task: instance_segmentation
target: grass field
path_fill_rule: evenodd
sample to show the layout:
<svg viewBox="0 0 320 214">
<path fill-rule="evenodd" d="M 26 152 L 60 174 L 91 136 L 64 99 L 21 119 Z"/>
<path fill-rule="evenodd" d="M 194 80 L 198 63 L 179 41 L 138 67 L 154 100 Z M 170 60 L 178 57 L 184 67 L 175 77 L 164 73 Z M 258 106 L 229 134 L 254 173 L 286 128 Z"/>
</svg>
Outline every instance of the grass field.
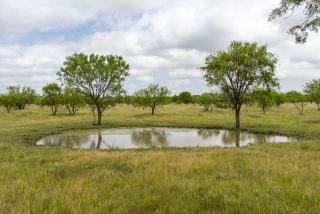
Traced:
<svg viewBox="0 0 320 214">
<path fill-rule="evenodd" d="M 243 130 L 260 133 L 276 133 L 289 136 L 297 136 L 300 140 L 295 143 L 287 143 L 254 145 L 238 148 L 183 148 L 115 150 L 79 150 L 49 146 L 39 147 L 35 146 L 35 142 L 44 136 L 75 129 L 89 129 L 132 126 L 198 127 L 232 129 L 235 125 L 234 111 L 216 108 L 213 112 L 203 112 L 201 107 L 193 105 L 168 105 L 156 111 L 155 116 L 151 116 L 151 111 L 138 109 L 125 105 L 106 110 L 104 113 L 101 127 L 92 125 L 93 117 L 88 108 L 81 109 L 76 115 L 70 116 L 67 111 L 59 110 L 56 117 L 51 115 L 50 109 L 36 106 L 29 106 L 24 110 L 16 110 L 8 114 L 3 107 L 0 111 L 0 213 L 320 213 L 320 113 L 314 105 L 308 103 L 303 116 L 290 104 L 286 104 L 278 108 L 272 108 L 264 114 L 261 109 L 253 107 L 243 107 L 241 114 L 241 126 Z"/>
</svg>

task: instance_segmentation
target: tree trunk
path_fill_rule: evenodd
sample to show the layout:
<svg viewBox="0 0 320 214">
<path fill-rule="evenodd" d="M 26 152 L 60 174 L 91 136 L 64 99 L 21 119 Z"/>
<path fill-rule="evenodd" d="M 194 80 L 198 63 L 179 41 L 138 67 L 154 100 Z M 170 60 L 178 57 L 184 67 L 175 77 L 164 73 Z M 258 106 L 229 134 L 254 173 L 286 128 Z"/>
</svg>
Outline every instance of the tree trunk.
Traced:
<svg viewBox="0 0 320 214">
<path fill-rule="evenodd" d="M 154 111 L 155 107 L 151 107 L 152 109 L 152 115 L 154 115 Z"/>
<path fill-rule="evenodd" d="M 240 129 L 240 110 L 237 110 L 236 108 L 236 129 Z"/>
<path fill-rule="evenodd" d="M 98 121 L 97 125 L 101 125 L 102 111 L 100 107 L 98 105 L 97 107 L 98 117 Z"/>
</svg>

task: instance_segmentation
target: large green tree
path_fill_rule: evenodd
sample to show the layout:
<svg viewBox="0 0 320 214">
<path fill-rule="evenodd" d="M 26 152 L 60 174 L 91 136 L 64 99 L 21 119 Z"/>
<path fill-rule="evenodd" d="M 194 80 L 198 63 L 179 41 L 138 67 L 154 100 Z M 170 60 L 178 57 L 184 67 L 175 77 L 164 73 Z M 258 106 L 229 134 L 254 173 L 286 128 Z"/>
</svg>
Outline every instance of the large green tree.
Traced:
<svg viewBox="0 0 320 214">
<path fill-rule="evenodd" d="M 94 54 L 87 55 L 83 53 L 78 54 L 76 53 L 65 58 L 67 60 L 63 63 L 64 67 L 57 72 L 60 80 L 67 85 L 73 87 L 80 89 L 83 94 L 91 99 L 92 104 L 96 106 L 98 119 L 97 125 L 101 125 L 102 114 L 106 108 L 110 106 L 110 100 L 124 92 L 122 84 L 121 84 L 125 77 L 129 75 L 129 65 L 124 61 L 122 56 L 104 55 L 99 56 Z"/>
<path fill-rule="evenodd" d="M 310 97 L 311 101 L 315 102 L 317 105 L 319 112 L 320 110 L 320 79 L 318 80 L 313 79 L 311 82 L 307 83 L 306 84 L 303 89 L 303 91 L 306 95 Z"/>
<path fill-rule="evenodd" d="M 245 100 L 245 96 L 248 90 L 258 86 L 263 87 L 273 87 L 278 86 L 278 82 L 275 73 L 277 62 L 277 58 L 271 53 L 267 51 L 266 45 L 262 46 L 258 46 L 257 43 L 250 43 L 246 42 L 232 41 L 227 51 L 219 51 L 215 54 L 208 55 L 205 59 L 205 66 L 200 68 L 203 72 L 203 76 L 209 87 L 216 87 L 223 93 L 227 95 L 235 111 L 236 121 L 236 128 L 240 129 L 240 110 Z"/>
<path fill-rule="evenodd" d="M 268 21 L 273 21 L 278 17 L 282 17 L 288 14 L 285 19 L 289 18 L 298 7 L 304 7 L 303 11 L 305 18 L 301 23 L 294 26 L 290 28 L 287 32 L 290 35 L 295 36 L 296 43 L 305 43 L 308 36 L 308 30 L 318 33 L 320 26 L 320 18 L 318 14 L 320 14 L 320 0 L 281 0 L 279 7 L 274 9 L 269 16 Z"/>
<path fill-rule="evenodd" d="M 132 104 L 136 107 L 140 108 L 141 107 L 144 109 L 150 106 L 152 115 L 154 115 L 154 113 L 157 107 L 164 104 L 166 99 L 171 93 L 171 91 L 166 87 L 161 87 L 160 88 L 158 84 L 153 85 L 151 84 L 147 87 L 149 88 L 139 90 L 135 92 L 134 93 L 132 97 Z"/>
</svg>

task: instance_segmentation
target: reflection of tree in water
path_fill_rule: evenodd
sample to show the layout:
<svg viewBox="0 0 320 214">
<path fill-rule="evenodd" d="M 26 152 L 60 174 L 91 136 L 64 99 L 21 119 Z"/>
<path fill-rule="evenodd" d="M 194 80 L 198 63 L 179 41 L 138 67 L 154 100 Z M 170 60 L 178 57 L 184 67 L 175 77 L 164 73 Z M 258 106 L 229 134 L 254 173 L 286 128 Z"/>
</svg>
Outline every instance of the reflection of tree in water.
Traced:
<svg viewBox="0 0 320 214">
<path fill-rule="evenodd" d="M 264 135 L 259 134 L 255 134 L 254 137 L 254 143 L 258 144 L 262 144 L 268 142 L 269 142 L 269 138 L 271 138 L 271 137 Z"/>
<path fill-rule="evenodd" d="M 135 130 L 134 129 L 132 130 L 131 135 L 131 139 L 133 143 L 134 144 L 141 147 L 145 146 L 146 147 L 154 147 L 152 146 L 159 147 L 168 147 L 167 135 L 163 129 L 153 128 L 149 129 Z"/>
<path fill-rule="evenodd" d="M 94 138 L 91 143 L 89 148 L 92 149 L 100 149 L 102 144 L 103 146 L 104 144 L 104 148 L 110 149 L 117 148 L 113 146 L 108 144 L 105 140 L 104 141 L 101 134 L 101 130 L 100 132 L 99 130 L 98 135 L 95 135 Z M 97 136 L 97 140 L 96 138 Z"/>
<path fill-rule="evenodd" d="M 226 145 L 232 144 L 236 144 L 236 147 L 239 147 L 240 145 L 240 141 L 242 141 L 246 140 L 248 136 L 247 135 L 246 133 L 235 132 L 225 131 L 224 131 L 221 138 L 222 142 Z"/>
<path fill-rule="evenodd" d="M 89 137 L 90 136 L 80 135 L 59 135 L 57 136 L 53 136 L 44 138 L 43 142 L 47 145 L 52 145 L 68 147 L 73 148 L 81 148 L 81 146 L 83 143 L 88 141 Z"/>
<path fill-rule="evenodd" d="M 264 135 L 258 134 L 254 134 L 242 132 L 236 132 L 224 131 L 222 135 L 222 142 L 227 145 L 228 144 L 232 144 L 236 143 L 236 146 L 239 147 L 240 145 L 240 141 L 243 141 L 248 140 L 252 143 L 258 144 L 262 144 L 268 142 L 269 142 L 271 137 Z"/>
<path fill-rule="evenodd" d="M 199 137 L 200 135 L 204 140 L 212 137 L 213 136 L 219 136 L 220 134 L 220 130 L 214 129 L 199 129 L 197 132 Z"/>
</svg>

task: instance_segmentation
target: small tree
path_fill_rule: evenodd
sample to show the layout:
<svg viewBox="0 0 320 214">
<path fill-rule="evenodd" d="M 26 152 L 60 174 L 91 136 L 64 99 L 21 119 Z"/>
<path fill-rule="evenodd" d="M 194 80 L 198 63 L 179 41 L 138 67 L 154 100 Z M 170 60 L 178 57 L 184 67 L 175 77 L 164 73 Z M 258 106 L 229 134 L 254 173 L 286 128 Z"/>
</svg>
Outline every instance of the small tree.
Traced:
<svg viewBox="0 0 320 214">
<path fill-rule="evenodd" d="M 184 91 L 185 92 L 181 92 L 178 97 L 179 102 L 182 103 L 186 104 L 193 103 L 193 97 L 190 92 Z"/>
<path fill-rule="evenodd" d="M 286 101 L 286 96 L 285 94 L 274 90 L 273 92 L 272 90 L 272 95 L 275 103 L 278 108 L 280 105 L 285 103 Z"/>
<path fill-rule="evenodd" d="M 272 91 L 270 90 L 266 90 L 262 88 L 256 88 L 254 91 L 256 102 L 257 100 L 258 107 L 260 107 L 263 111 L 264 115 L 266 113 L 264 112 L 270 108 L 270 107 L 274 105 L 274 99 L 273 101 Z"/>
<path fill-rule="evenodd" d="M 286 93 L 287 99 L 288 101 L 292 103 L 297 110 L 298 110 L 301 115 L 303 114 L 304 107 L 306 106 L 306 97 L 301 94 L 301 93 L 294 90 L 292 90 Z"/>
<path fill-rule="evenodd" d="M 6 93 L 8 94 L 1 94 L 0 97 L 0 106 L 4 106 L 6 109 L 9 114 L 11 110 L 15 105 L 16 107 L 16 105 L 19 100 L 19 96 L 16 94 L 10 93 Z"/>
<path fill-rule="evenodd" d="M 11 94 L 16 94 L 16 95 L 18 98 L 15 104 L 16 107 L 21 110 L 25 108 L 26 105 L 29 105 L 35 103 L 35 101 L 37 98 L 37 96 L 36 91 L 29 86 L 30 87 L 24 86 L 21 91 L 20 89 L 20 85 L 15 85 L 17 86 L 11 86 L 7 87 L 8 93 Z"/>
<path fill-rule="evenodd" d="M 175 96 L 172 96 L 172 102 L 175 103 L 179 104 L 182 102 L 179 101 L 179 97 L 177 95 L 173 95 Z"/>
<path fill-rule="evenodd" d="M 210 93 L 203 93 L 198 99 L 198 104 L 201 106 L 203 106 L 205 111 L 213 110 L 213 108 L 217 101 L 217 97 L 214 94 Z"/>
<path fill-rule="evenodd" d="M 306 83 L 306 84 L 303 89 L 303 91 L 306 95 L 310 97 L 311 101 L 315 102 L 317 105 L 319 112 L 320 110 L 320 78 L 319 80 L 315 80 L 313 79 L 310 83 Z"/>
<path fill-rule="evenodd" d="M 268 52 L 266 46 L 259 46 L 255 43 L 241 42 L 233 41 L 230 46 L 227 52 L 221 51 L 213 55 L 211 54 L 206 57 L 205 62 L 205 66 L 200 68 L 203 72 L 203 76 L 206 81 L 208 86 L 216 86 L 222 93 L 226 94 L 232 105 L 235 111 L 236 117 L 236 128 L 240 129 L 240 111 L 245 99 L 246 91 L 257 86 L 272 87 L 278 86 L 277 78 L 275 78 L 275 71 L 278 59 L 272 53 Z"/>
<path fill-rule="evenodd" d="M 92 100 L 92 104 L 96 106 L 98 120 L 96 125 L 101 125 L 102 112 L 109 107 L 113 98 L 124 92 L 121 83 L 129 73 L 129 65 L 124 61 L 122 56 L 115 56 L 111 55 L 103 56 L 96 55 L 92 53 L 89 56 L 82 53 L 76 54 L 66 57 L 66 61 L 63 63 L 65 67 L 60 69 L 57 74 L 62 82 L 71 87 L 79 88 L 83 94 Z"/>
<path fill-rule="evenodd" d="M 43 97 L 39 100 L 39 104 L 42 106 L 48 106 L 51 108 L 52 112 L 52 113 L 55 117 L 58 108 L 61 103 L 61 95 L 62 91 L 59 85 L 55 83 L 50 83 L 52 84 L 48 84 L 42 88 L 43 92 Z"/>
<path fill-rule="evenodd" d="M 132 98 L 132 104 L 136 107 L 140 108 L 141 107 L 144 109 L 150 106 L 152 115 L 154 115 L 157 106 L 165 105 L 164 104 L 166 99 L 171 93 L 171 92 L 168 88 L 164 87 L 159 87 L 158 83 L 154 85 L 150 84 L 148 88 L 139 90 L 135 92 Z"/>
<path fill-rule="evenodd" d="M 63 91 L 63 93 L 61 97 L 61 104 L 66 106 L 66 109 L 69 111 L 70 115 L 74 115 L 76 111 L 78 111 L 81 106 L 82 108 L 85 104 L 85 100 L 83 95 L 79 89 L 66 86 Z"/>
</svg>

